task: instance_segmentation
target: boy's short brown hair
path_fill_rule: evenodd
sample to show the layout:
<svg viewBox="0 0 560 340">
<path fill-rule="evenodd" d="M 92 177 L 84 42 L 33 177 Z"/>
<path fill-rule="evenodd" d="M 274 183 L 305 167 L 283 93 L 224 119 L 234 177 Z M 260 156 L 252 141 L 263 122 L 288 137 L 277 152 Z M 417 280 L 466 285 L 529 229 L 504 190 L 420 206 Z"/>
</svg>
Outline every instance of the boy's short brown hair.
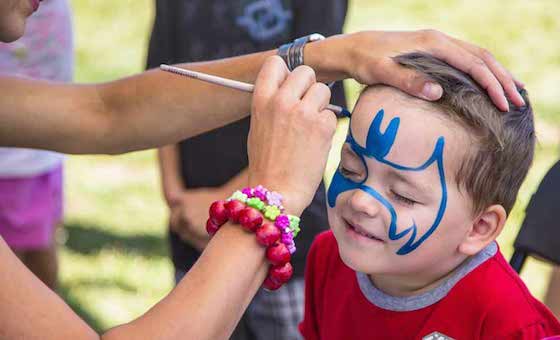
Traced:
<svg viewBox="0 0 560 340">
<path fill-rule="evenodd" d="M 521 108 L 510 104 L 508 113 L 499 111 L 482 88 L 468 75 L 429 54 L 416 52 L 400 55 L 394 58 L 397 63 L 426 75 L 442 86 L 443 94 L 440 100 L 430 103 L 466 129 L 473 143 L 466 153 L 462 163 L 459 167 L 456 176 L 457 185 L 461 188 L 465 188 L 472 199 L 474 213 L 479 213 L 491 204 L 501 204 L 509 214 L 514 204 L 518 191 L 527 174 L 533 159 L 535 142 L 535 136 L 533 114 L 525 89 L 518 90 L 527 104 Z"/>
</svg>

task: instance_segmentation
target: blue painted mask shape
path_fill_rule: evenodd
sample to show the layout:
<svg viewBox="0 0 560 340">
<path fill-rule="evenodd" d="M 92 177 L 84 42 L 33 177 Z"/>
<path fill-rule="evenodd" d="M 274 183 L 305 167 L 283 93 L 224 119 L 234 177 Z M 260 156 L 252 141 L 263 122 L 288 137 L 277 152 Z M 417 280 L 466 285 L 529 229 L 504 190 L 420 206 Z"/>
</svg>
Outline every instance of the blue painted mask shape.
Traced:
<svg viewBox="0 0 560 340">
<path fill-rule="evenodd" d="M 443 165 L 444 137 L 438 138 L 431 156 L 422 164 L 418 166 L 407 166 L 391 162 L 386 159 L 396 139 L 400 123 L 400 118 L 396 117 L 391 120 L 386 130 L 382 133 L 380 129 L 384 116 L 384 110 L 379 110 L 369 128 L 365 147 L 358 144 L 353 137 L 350 128 L 346 141 L 361 160 L 366 170 L 366 178 L 360 182 L 355 182 L 342 175 L 338 168 L 335 173 L 328 191 L 328 203 L 331 208 L 335 206 L 338 195 L 346 191 L 355 190 L 362 190 L 376 199 L 390 214 L 391 220 L 388 232 L 389 239 L 395 241 L 408 235 L 408 241 L 397 251 L 397 255 L 406 255 L 418 248 L 438 227 L 444 214 L 447 203 L 447 190 Z M 397 214 L 392 204 L 386 198 L 373 188 L 364 184 L 368 178 L 367 168 L 365 158 L 371 158 L 398 171 L 407 172 L 415 172 L 422 171 L 433 165 L 437 166 L 442 194 L 435 220 L 423 235 L 418 235 L 417 226 L 413 219 L 410 226 L 398 233 L 397 229 Z"/>
</svg>

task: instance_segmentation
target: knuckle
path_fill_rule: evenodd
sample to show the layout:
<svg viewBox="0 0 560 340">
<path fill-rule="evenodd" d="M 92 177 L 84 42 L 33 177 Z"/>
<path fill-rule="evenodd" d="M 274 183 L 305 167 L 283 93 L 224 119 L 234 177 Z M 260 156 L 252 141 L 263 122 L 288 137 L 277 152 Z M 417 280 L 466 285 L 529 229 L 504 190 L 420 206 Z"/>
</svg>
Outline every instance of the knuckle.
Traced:
<svg viewBox="0 0 560 340">
<path fill-rule="evenodd" d="M 276 55 L 275 55 L 267 57 L 265 64 L 265 65 L 271 67 L 280 67 L 284 65 L 284 62 L 282 58 Z"/>
<path fill-rule="evenodd" d="M 481 60 L 489 61 L 494 59 L 494 55 L 488 49 L 484 48 L 480 48 L 479 52 Z"/>
<path fill-rule="evenodd" d="M 262 67 L 260 72 L 261 76 L 265 76 L 267 77 L 272 74 L 280 72 L 280 73 L 285 74 L 289 73 L 289 72 L 285 63 L 281 57 L 274 55 L 276 56 L 269 56 L 265 61 Z"/>
<path fill-rule="evenodd" d="M 310 67 L 306 65 L 300 65 L 302 66 L 298 66 L 294 71 L 294 73 L 297 69 L 297 73 L 304 77 L 304 78 L 313 80 L 313 82 L 315 81 L 316 77 L 315 71 Z"/>
<path fill-rule="evenodd" d="M 419 75 L 411 71 L 409 71 L 404 75 L 402 76 L 401 87 L 402 85 L 402 90 L 408 91 L 412 91 L 416 89 L 418 83 L 420 82 L 421 78 Z"/>
<path fill-rule="evenodd" d="M 299 104 L 294 107 L 293 112 L 299 117 L 307 117 L 309 112 L 310 112 L 310 108 L 309 105 L 302 102 L 299 103 Z"/>
<path fill-rule="evenodd" d="M 479 72 L 484 71 L 488 69 L 485 62 L 480 58 L 478 57 L 474 57 L 472 60 L 472 65 L 471 70 L 474 72 Z"/>
<path fill-rule="evenodd" d="M 420 38 L 422 42 L 427 43 L 437 43 L 441 41 L 445 38 L 445 35 L 441 32 L 435 29 L 424 29 L 420 31 Z"/>
<path fill-rule="evenodd" d="M 328 85 L 327 85 L 323 83 L 315 83 L 314 86 L 317 90 L 319 92 L 323 94 L 328 94 L 329 98 L 331 94 L 331 90 Z"/>
</svg>

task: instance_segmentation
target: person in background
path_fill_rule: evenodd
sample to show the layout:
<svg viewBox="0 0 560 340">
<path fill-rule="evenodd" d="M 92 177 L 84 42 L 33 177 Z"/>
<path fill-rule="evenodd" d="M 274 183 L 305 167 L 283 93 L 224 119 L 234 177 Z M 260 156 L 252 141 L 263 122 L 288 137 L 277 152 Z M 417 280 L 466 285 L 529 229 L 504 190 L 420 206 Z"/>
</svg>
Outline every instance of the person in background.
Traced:
<svg viewBox="0 0 560 340">
<path fill-rule="evenodd" d="M 156 0 L 156 16 L 149 47 L 147 67 L 154 68 L 163 63 L 178 63 L 217 59 L 266 50 L 316 32 L 328 36 L 342 33 L 348 5 L 347 0 L 310 1 L 294 0 L 212 0 L 182 1 Z M 160 149 L 159 156 L 164 196 L 170 211 L 169 239 L 177 284 L 194 264 L 209 240 L 206 230 L 207 208 L 214 200 L 228 196 L 236 189 L 247 186 L 247 139 L 250 117 L 221 128 Z M 237 339 L 295 339 L 300 338 L 297 325 L 303 318 L 304 267 L 308 250 L 315 236 L 327 227 L 324 186 L 320 185 L 311 205 L 302 215 L 302 231 L 298 237 L 297 248 L 293 261 L 294 277 L 286 287 L 273 294 L 261 290 L 254 298 L 232 338 Z M 346 103 L 342 82 L 336 82 L 332 88 L 332 103 L 345 107 Z"/>
<path fill-rule="evenodd" d="M 54 231 L 63 218 L 63 155 L 54 152 L 15 148 L 0 148 L 0 234 L 24 264 L 48 286 L 56 290 L 58 266 Z M 14 43 L 0 43 L 0 73 L 34 78 L 68 82 L 72 81 L 74 63 L 71 12 L 68 0 L 45 0 L 36 14 L 29 19 L 25 35 Z"/>
<path fill-rule="evenodd" d="M 560 319 L 560 268 L 556 266 L 553 270 L 550 279 L 545 300 L 545 304 L 549 307 L 556 317 Z"/>
</svg>

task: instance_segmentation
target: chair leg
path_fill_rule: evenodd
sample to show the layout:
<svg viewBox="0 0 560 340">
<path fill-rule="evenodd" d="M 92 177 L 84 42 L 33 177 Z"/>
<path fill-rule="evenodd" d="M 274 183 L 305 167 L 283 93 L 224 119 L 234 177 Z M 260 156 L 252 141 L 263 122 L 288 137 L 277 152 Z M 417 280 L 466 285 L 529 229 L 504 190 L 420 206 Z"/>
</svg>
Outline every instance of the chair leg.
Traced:
<svg viewBox="0 0 560 340">
<path fill-rule="evenodd" d="M 519 274 L 525 262 L 527 257 L 527 253 L 516 249 L 513 254 L 510 260 L 510 264 L 515 271 Z"/>
</svg>

